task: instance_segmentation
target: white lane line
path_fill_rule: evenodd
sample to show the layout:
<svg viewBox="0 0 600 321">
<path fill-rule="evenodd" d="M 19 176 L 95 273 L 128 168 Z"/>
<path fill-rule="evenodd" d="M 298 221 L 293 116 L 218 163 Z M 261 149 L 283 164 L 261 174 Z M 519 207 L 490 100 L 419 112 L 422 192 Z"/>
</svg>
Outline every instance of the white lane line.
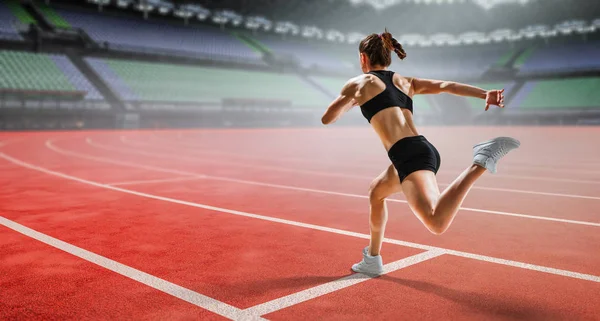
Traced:
<svg viewBox="0 0 600 321">
<path fill-rule="evenodd" d="M 575 169 L 565 168 L 565 165 L 558 165 L 554 166 L 544 165 L 532 165 L 512 164 L 508 162 L 500 166 L 504 168 L 531 171 L 554 172 L 579 173 L 588 173 L 595 174 L 600 173 L 600 170 L 584 169 L 579 168 Z M 523 179 L 534 180 L 538 179 L 543 180 L 579 183 L 600 184 L 598 181 L 553 178 L 532 176 L 523 176 L 500 173 L 496 175 L 499 177 L 515 178 L 519 177 Z M 373 167 L 367 166 L 362 166 L 346 164 L 338 164 L 326 161 L 322 161 L 302 158 L 282 157 L 277 156 L 277 160 L 284 160 L 292 162 L 298 162 L 320 164 L 335 166 L 340 166 L 367 169 L 374 169 Z M 207 154 L 218 154 L 235 156 L 239 158 L 260 159 L 272 160 L 272 158 L 247 154 L 230 152 L 213 150 L 208 151 L 206 150 L 195 150 L 192 152 Z M 202 147 L 194 144 L 182 144 L 182 140 L 179 140 L 180 146 L 186 146 L 199 148 Z M 465 168 L 445 168 L 444 171 L 461 171 Z M 127 142 L 141 145 L 150 146 L 150 144 L 146 143 L 134 142 L 127 140 Z M 124 136 L 121 136 L 121 140 L 123 141 Z M 446 172 L 444 174 L 451 174 Z"/>
<path fill-rule="evenodd" d="M 151 184 L 156 183 L 173 182 L 184 181 L 201 179 L 203 177 L 195 176 L 186 176 L 182 177 L 178 177 L 161 179 L 147 180 L 143 180 L 125 181 L 121 182 L 107 183 L 107 185 L 117 186 L 130 185 Z"/>
<path fill-rule="evenodd" d="M 557 173 L 555 172 L 571 173 L 594 174 L 600 173 L 600 170 L 583 169 L 579 168 L 575 169 L 571 168 L 547 166 L 534 166 L 512 165 L 504 165 L 503 167 L 510 169 L 517 170 L 535 171 L 546 172 Z"/>
<path fill-rule="evenodd" d="M 496 174 L 500 178 L 506 178 L 524 180 L 535 180 L 553 182 L 578 183 L 576 184 L 587 184 L 600 185 L 600 180 L 584 180 L 578 179 L 558 178 L 548 177 L 530 176 L 503 174 L 500 175 Z"/>
<path fill-rule="evenodd" d="M 477 190 L 496 191 L 501 192 L 527 194 L 556 197 L 575 198 L 579 199 L 600 200 L 600 197 L 572 194 L 546 192 L 542 192 L 526 190 L 489 187 L 475 185 L 472 189 Z M 180 160 L 189 160 L 190 157 L 174 156 L 162 153 L 158 153 L 127 149 L 125 150 L 109 146 L 92 143 L 93 146 L 109 150 L 124 152 L 124 153 L 137 154 L 160 158 L 166 158 Z M 355 175 L 346 175 L 341 173 L 337 173 L 313 171 L 308 172 L 297 169 L 285 169 L 289 172 L 297 172 L 307 174 L 322 176 L 332 176 L 332 174 L 346 178 L 365 180 L 371 181 L 373 178 L 371 177 Z M 228 161 L 226 162 L 235 166 L 239 165 L 243 167 L 260 168 L 255 166 L 242 163 Z M 121 140 L 124 144 L 135 147 L 135 144 L 146 146 L 149 144 L 137 143 L 132 144 L 121 135 Z M 191 157 L 193 161 L 207 161 L 207 159 Z M 450 183 L 437 183 L 441 186 L 448 186 Z M 517 178 L 511 176 L 503 175 L 506 177 Z M 217 162 L 216 160 L 212 160 L 212 162 Z M 545 178 L 540 178 L 541 180 L 545 180 Z M 567 181 L 571 182 L 574 180 L 567 180 Z M 550 179 L 554 181 L 558 179 Z M 205 153 L 203 150 L 201 153 Z"/>
<path fill-rule="evenodd" d="M 596 200 L 600 200 L 600 197 L 583 195 L 569 194 L 560 193 L 544 192 L 533 191 L 525 190 L 501 188 L 489 187 L 475 186 L 471 189 L 505 192 L 510 192 L 524 194 L 530 194 L 544 196 L 559 197 L 572 198 L 583 199 Z M 450 184 L 438 184 L 446 186 Z"/>
<path fill-rule="evenodd" d="M 52 140 L 48 140 L 45 145 L 50 149 L 58 153 L 84 159 L 130 167 L 170 173 L 181 175 L 185 175 L 202 179 L 206 179 L 232 182 L 236 183 L 290 190 L 350 197 L 367 199 L 369 196 L 354 194 L 291 186 L 250 181 L 231 178 L 212 176 L 177 170 L 168 169 L 128 162 L 115 160 L 107 158 L 92 156 L 61 149 L 52 144 Z M 472 212 L 513 217 L 542 220 L 556 222 L 600 227 L 600 223 L 565 219 L 508 212 L 479 209 L 465 207 L 461 207 L 460 210 Z M 408 202 L 404 200 L 394 199 L 387 199 L 387 201 L 407 204 Z M 100 147 L 102 145 L 92 145 Z"/>
<path fill-rule="evenodd" d="M 177 134 L 178 140 L 191 143 L 190 138 L 194 141 L 201 139 L 206 137 L 201 137 L 194 135 L 188 135 L 190 134 L 198 134 L 202 135 L 203 130 L 195 130 L 191 131 L 187 131 L 184 133 L 188 134 L 184 136 L 182 132 Z M 562 159 L 556 159 L 560 162 L 554 163 L 548 163 L 540 165 L 543 167 L 550 168 L 554 167 L 563 168 L 568 167 L 573 165 L 572 161 L 560 158 Z M 506 165 L 515 166 L 522 166 L 527 167 L 538 168 L 541 166 L 538 164 L 533 164 L 517 160 L 507 160 Z M 589 166 L 600 166 L 600 159 L 596 158 L 590 158 L 582 159 L 581 157 L 577 157 L 579 162 Z M 466 161 L 462 158 L 452 157 L 451 155 L 447 157 L 453 162 L 460 161 Z M 310 131 L 314 130 L 314 128 L 306 128 L 305 131 Z M 162 138 L 162 137 L 155 134 L 151 136 Z"/>
<path fill-rule="evenodd" d="M 147 198 L 218 212 L 257 219 L 310 229 L 322 231 L 369 240 L 371 235 L 333 228 L 295 221 L 217 207 L 209 205 L 170 198 L 108 185 L 88 180 L 43 168 L 20 160 L 12 157 L 4 153 L 0 152 L 0 157 L 5 159 L 17 165 L 51 175 L 78 182 L 84 184 Z M 593 275 L 525 263 L 466 252 L 459 251 L 416 243 L 386 238 L 382 242 L 414 248 L 426 250 L 441 250 L 450 255 L 459 256 L 476 260 L 494 263 L 525 269 L 544 272 L 546 273 L 596 282 L 600 283 L 600 276 Z"/>
<path fill-rule="evenodd" d="M 172 156 L 164 154 L 160 154 L 138 150 L 133 150 L 130 148 L 126 150 L 110 146 L 103 145 L 93 142 L 89 137 L 86 139 L 88 144 L 107 150 L 117 151 L 126 153 L 143 155 L 160 158 L 172 159 L 190 161 L 197 163 L 199 162 L 217 164 L 226 164 L 241 167 L 275 171 L 298 173 L 316 175 L 322 176 L 354 178 L 364 179 L 366 177 L 349 174 L 326 172 L 289 168 L 263 165 L 251 165 L 244 163 L 234 161 L 209 159 L 196 157 L 178 156 Z M 126 144 L 131 145 L 127 143 Z"/>
<path fill-rule="evenodd" d="M 0 148 L 1 148 L 8 145 L 19 141 L 23 139 L 24 138 L 9 138 L 2 141 L 0 141 Z"/>
<path fill-rule="evenodd" d="M 596 276 L 583 274 L 575 272 L 548 267 L 519 262 L 498 258 L 484 257 L 480 255 L 476 254 L 455 251 L 453 250 L 449 250 L 445 251 L 445 255 L 446 254 L 488 262 L 498 264 L 516 267 L 524 269 L 547 273 L 550 274 L 560 275 L 584 280 L 596 282 L 600 282 L 600 276 Z"/>
<path fill-rule="evenodd" d="M 17 223 L 4 217 L 0 216 L 0 224 L 22 234 L 75 256 L 136 281 L 160 291 L 195 305 L 199 307 L 233 320 L 250 317 L 250 315 L 240 309 L 170 282 L 126 265 L 71 244 L 47 235 Z M 18 161 L 16 162 L 10 158 L 5 158 L 8 160 L 22 166 Z M 0 155 L 1 156 L 6 157 L 6 155 Z"/>
<path fill-rule="evenodd" d="M 195 153 L 204 154 L 225 155 L 243 158 L 252 159 L 273 161 L 275 158 L 265 156 L 244 154 L 217 150 L 212 149 L 208 150 L 204 146 L 193 144 L 189 144 L 183 141 L 179 140 L 176 142 L 168 142 L 171 145 L 176 145 L 181 146 L 175 148 L 185 148 L 189 151 Z M 298 158 L 285 156 L 277 156 L 275 160 L 282 160 L 288 162 L 308 163 L 335 166 L 341 166 L 355 168 L 367 168 L 363 166 L 344 164 L 338 164 L 326 161 L 315 159 Z M 136 141 L 132 141 L 121 135 L 121 141 L 126 144 L 134 145 L 151 146 L 151 143 L 145 143 Z M 167 141 L 159 138 L 159 143 L 167 143 Z M 188 148 L 195 148 L 191 150 Z"/>
<path fill-rule="evenodd" d="M 244 311 L 254 315 L 258 315 L 262 316 L 324 295 L 370 280 L 372 277 L 362 274 L 355 273 L 345 277 L 326 283 L 298 292 L 261 304 L 249 308 Z M 405 258 L 388 264 L 384 265 L 384 274 L 386 274 L 432 259 L 441 255 L 446 254 L 444 250 L 434 249 Z"/>
</svg>

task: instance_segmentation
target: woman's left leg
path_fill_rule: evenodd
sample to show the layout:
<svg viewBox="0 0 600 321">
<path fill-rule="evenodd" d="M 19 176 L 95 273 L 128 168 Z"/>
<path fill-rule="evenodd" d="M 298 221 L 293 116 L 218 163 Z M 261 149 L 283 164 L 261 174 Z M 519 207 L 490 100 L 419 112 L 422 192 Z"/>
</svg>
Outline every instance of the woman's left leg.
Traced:
<svg viewBox="0 0 600 321">
<path fill-rule="evenodd" d="M 388 213 L 385 199 L 391 195 L 402 191 L 400 181 L 396 170 L 392 164 L 386 169 L 371 183 L 369 190 L 370 214 L 369 219 L 371 240 L 370 238 L 369 255 L 376 256 L 379 254 L 384 236 L 385 228 L 387 221 Z"/>
<path fill-rule="evenodd" d="M 370 212 L 369 220 L 370 226 L 370 245 L 363 250 L 363 260 L 352 266 L 352 271 L 368 274 L 377 275 L 383 272 L 383 264 L 380 252 L 384 236 L 388 213 L 385 199 L 391 195 L 402 191 L 400 181 L 396 170 L 392 164 L 386 169 L 371 183 L 369 190 Z"/>
</svg>

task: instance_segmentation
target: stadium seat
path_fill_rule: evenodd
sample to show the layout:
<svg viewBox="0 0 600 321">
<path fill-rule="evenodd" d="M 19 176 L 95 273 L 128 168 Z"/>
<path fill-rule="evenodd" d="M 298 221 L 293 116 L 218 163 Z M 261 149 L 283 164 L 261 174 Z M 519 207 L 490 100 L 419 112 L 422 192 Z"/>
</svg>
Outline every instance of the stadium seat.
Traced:
<svg viewBox="0 0 600 321">
<path fill-rule="evenodd" d="M 60 15 L 74 27 L 83 28 L 94 40 L 102 43 L 107 42 L 114 48 L 123 50 L 149 52 L 183 56 L 200 57 L 228 61 L 235 61 L 256 64 L 265 64 L 262 60 L 262 54 L 252 49 L 230 34 L 215 27 L 207 26 L 186 27 L 165 22 L 145 21 L 141 19 L 128 19 L 99 14 L 76 12 L 65 10 L 56 10 Z"/>
<path fill-rule="evenodd" d="M 594 41 L 596 42 L 584 43 L 556 44 L 539 47 L 532 49 L 525 58 L 520 67 L 519 74 L 545 73 L 549 73 L 561 71 L 565 71 L 600 70 L 600 41 Z"/>
<path fill-rule="evenodd" d="M 578 78 L 562 79 L 531 81 L 526 83 L 517 94 L 513 101 L 515 106 L 523 110 L 538 110 L 549 109 L 572 108 L 598 108 L 598 102 L 600 102 L 600 78 L 591 78 Z"/>
<path fill-rule="evenodd" d="M 89 63 L 119 95 L 124 100 L 187 102 L 219 103 L 224 99 L 257 99 L 290 100 L 294 106 L 305 107 L 322 106 L 328 102 L 329 97 L 313 87 L 299 77 L 291 74 L 286 74 L 205 67 L 197 67 L 155 63 L 135 62 L 130 61 L 86 58 Z"/>
<path fill-rule="evenodd" d="M 15 24 L 18 19 L 11 11 L 15 6 L 15 4 L 19 7 L 17 3 L 13 3 L 9 1 L 2 1 L 0 4 L 0 39 L 17 40 L 22 39 L 17 30 Z"/>
<path fill-rule="evenodd" d="M 339 45 L 348 49 L 346 52 L 335 49 L 336 44 L 327 44 L 295 39 L 284 40 L 280 36 L 261 34 L 253 37 L 260 43 L 271 51 L 275 53 L 296 57 L 295 58 L 303 68 L 324 70 L 341 72 L 354 70 L 358 72 L 358 49 L 347 45 Z"/>
<path fill-rule="evenodd" d="M 506 55 L 510 50 L 503 46 L 487 45 L 475 45 L 477 46 L 459 47 L 427 48 L 407 48 L 407 57 L 402 61 L 394 60 L 393 67 L 396 71 L 408 76 L 449 80 L 476 79 L 480 77 L 491 67 L 504 60 Z"/>
<path fill-rule="evenodd" d="M 39 1 L 35 3 L 37 4 L 36 5 L 48 21 L 56 27 L 65 28 L 70 28 L 71 26 L 63 17 L 52 8 L 47 5 L 43 1 Z"/>
<path fill-rule="evenodd" d="M 65 56 L 59 55 L 54 55 L 38 54 L 26 52 L 10 51 L 0 51 L 0 65 L 3 69 L 0 75 L 0 88 L 6 89 L 29 90 L 68 91 L 83 91 L 87 92 L 86 99 L 102 99 L 102 96 Z"/>
</svg>

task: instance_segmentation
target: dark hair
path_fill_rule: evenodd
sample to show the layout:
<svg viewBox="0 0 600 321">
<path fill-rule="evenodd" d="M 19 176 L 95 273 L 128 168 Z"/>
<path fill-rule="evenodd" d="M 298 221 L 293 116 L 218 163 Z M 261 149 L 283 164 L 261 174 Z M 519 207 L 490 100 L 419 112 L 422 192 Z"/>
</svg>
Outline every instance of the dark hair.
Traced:
<svg viewBox="0 0 600 321">
<path fill-rule="evenodd" d="M 391 35 L 386 28 L 383 34 L 372 34 L 363 39 L 360 43 L 359 48 L 359 52 L 366 54 L 372 65 L 379 65 L 387 67 L 391 64 L 391 52 L 394 51 L 402 61 L 407 56 L 401 44 L 395 39 Z"/>
</svg>

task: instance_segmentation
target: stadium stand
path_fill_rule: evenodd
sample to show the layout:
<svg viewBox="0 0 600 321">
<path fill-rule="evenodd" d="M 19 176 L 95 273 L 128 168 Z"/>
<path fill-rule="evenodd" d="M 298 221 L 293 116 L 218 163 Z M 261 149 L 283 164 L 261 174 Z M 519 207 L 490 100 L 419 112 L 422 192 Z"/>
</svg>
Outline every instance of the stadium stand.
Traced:
<svg viewBox="0 0 600 321">
<path fill-rule="evenodd" d="M 231 35 L 215 27 L 208 26 L 196 27 L 185 27 L 162 22 L 145 21 L 140 19 L 127 19 L 104 15 L 61 10 L 57 10 L 61 17 L 65 19 L 72 26 L 82 28 L 96 41 L 102 43 L 107 42 L 114 48 L 123 50 L 148 52 L 169 54 L 179 56 L 203 57 L 217 60 L 236 61 L 263 65 L 262 55 L 246 45 Z"/>
<path fill-rule="evenodd" d="M 17 19 L 20 22 L 26 25 L 31 23 L 35 24 L 38 22 L 19 4 L 21 3 L 17 0 L 5 0 L 4 2 L 6 5 Z"/>
<path fill-rule="evenodd" d="M 588 77 L 590 78 L 580 78 L 560 79 L 533 81 L 527 82 L 517 94 L 513 100 L 514 107 L 524 110 L 532 110 L 557 109 L 580 108 L 598 108 L 600 100 L 600 78 Z"/>
<path fill-rule="evenodd" d="M 175 110 L 196 112 L 203 110 L 261 110 L 291 106 L 318 113 L 335 98 L 346 80 L 359 74 L 358 44 L 305 38 L 301 35 L 285 35 L 259 29 L 254 32 L 245 29 L 243 24 L 234 29 L 228 22 L 223 29 L 214 26 L 210 20 L 185 26 L 180 19 L 153 12 L 149 21 L 142 19 L 139 11 L 133 7 L 119 9 L 113 5 L 102 14 L 84 8 L 76 9 L 66 1 L 61 5 L 35 0 L 36 9 L 13 0 L 2 0 L 0 4 L 0 40 L 14 51 L 0 50 L 0 104 L 7 105 L 2 99 L 17 101 L 11 92 L 62 91 L 73 94 L 64 102 L 82 105 L 107 105 L 116 113 L 126 110 Z M 560 34 L 552 37 L 531 36 L 518 40 L 503 40 L 499 43 L 477 44 L 473 42 L 446 44 L 428 42 L 412 42 L 408 36 L 404 43 L 408 56 L 403 62 L 393 56 L 391 69 L 405 76 L 461 81 L 488 89 L 506 88 L 507 109 L 497 112 L 510 117 L 555 114 L 566 114 L 570 110 L 596 107 L 600 118 L 600 59 L 600 44 L 597 35 L 588 35 L 585 42 L 581 34 Z M 485 106 L 480 99 L 442 95 L 414 96 L 415 116 L 430 119 L 451 115 L 452 123 L 459 123 L 459 119 L 480 119 Z M 59 28 L 33 28 L 27 33 L 19 34 L 16 27 L 36 22 L 30 11 L 42 26 L 46 21 Z M 69 47 L 68 56 L 44 53 L 55 52 L 62 46 Z M 44 96 L 24 96 L 30 102 Z M 82 28 L 85 32 L 62 28 Z M 24 38 L 28 41 L 5 41 L 1 39 L 19 40 Z M 101 45 L 96 46 L 85 33 Z M 49 97 L 63 99 L 52 92 Z M 182 56 L 197 58 L 205 59 L 182 59 Z"/>
<path fill-rule="evenodd" d="M 2 1 L 0 4 L 0 39 L 14 40 L 18 40 L 22 39 L 17 30 L 15 26 L 15 23 L 17 19 L 17 16 L 13 15 L 15 8 L 20 8 L 12 1 Z"/>
<path fill-rule="evenodd" d="M 427 49 L 417 48 L 406 48 L 407 56 L 404 61 L 393 60 L 392 68 L 408 76 L 413 76 L 442 79 L 475 79 L 479 78 L 492 66 L 501 64 L 512 51 L 504 46 L 489 45 L 487 46 L 478 46 L 434 48 Z"/>
<path fill-rule="evenodd" d="M 319 84 L 328 91 L 331 97 L 335 97 L 340 91 L 343 86 L 348 79 L 340 77 L 318 76 L 311 76 L 310 78 Z"/>
<path fill-rule="evenodd" d="M 520 66 L 519 74 L 544 73 L 549 73 L 563 71 L 600 70 L 600 41 L 585 43 L 571 43 L 567 44 L 559 43 L 546 46 L 539 46 L 529 50 L 526 54 L 519 62 Z"/>
<path fill-rule="evenodd" d="M 255 36 L 256 40 L 271 51 L 280 54 L 292 56 L 297 60 L 301 67 L 309 69 L 317 69 L 332 71 L 350 71 L 355 68 L 358 55 L 356 49 L 351 61 L 348 58 L 348 52 L 341 57 L 337 55 L 335 51 L 332 50 L 335 45 L 321 44 L 305 40 L 291 39 L 283 40 L 281 36 L 264 34 Z"/>
<path fill-rule="evenodd" d="M 248 71 L 207 67 L 198 67 L 153 63 L 134 62 L 119 60 L 90 58 L 86 60 L 123 100 L 190 102 L 219 103 L 224 99 L 263 99 L 291 101 L 293 106 L 304 107 L 322 106 L 329 102 L 329 98 L 296 75 L 265 72 L 259 71 Z"/>
<path fill-rule="evenodd" d="M 71 28 L 71 25 L 61 16 L 52 8 L 47 5 L 42 1 L 36 1 L 36 5 L 49 22 L 56 27 L 65 28 Z"/>
<path fill-rule="evenodd" d="M 102 96 L 65 56 L 61 55 L 56 55 L 36 54 L 27 52 L 9 51 L 0 51 L 0 65 L 2 68 L 0 75 L 0 88 L 13 90 L 34 91 L 82 91 L 87 93 L 85 99 L 102 99 Z"/>
<path fill-rule="evenodd" d="M 129 101 L 136 101 L 141 100 L 139 95 L 137 95 L 123 79 L 108 65 L 107 61 L 102 59 L 90 58 L 86 58 L 85 60 L 90 66 L 101 78 L 105 83 L 110 85 L 113 90 L 119 95 L 122 100 Z"/>
</svg>

